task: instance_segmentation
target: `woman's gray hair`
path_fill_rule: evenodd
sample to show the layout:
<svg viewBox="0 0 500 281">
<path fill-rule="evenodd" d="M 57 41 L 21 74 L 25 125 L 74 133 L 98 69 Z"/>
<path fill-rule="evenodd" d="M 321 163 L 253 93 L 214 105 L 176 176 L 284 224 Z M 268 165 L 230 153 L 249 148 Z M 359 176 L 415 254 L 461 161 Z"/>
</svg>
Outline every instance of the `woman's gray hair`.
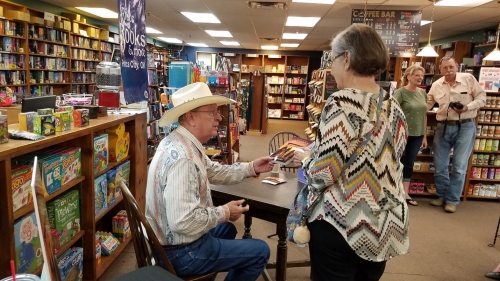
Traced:
<svg viewBox="0 0 500 281">
<path fill-rule="evenodd" d="M 365 24 L 353 24 L 334 37 L 331 44 L 332 50 L 335 54 L 340 54 L 347 51 L 349 54 L 349 66 L 357 75 L 364 76 L 377 76 L 387 68 L 389 61 L 389 55 L 387 47 L 382 40 L 382 39 L 375 29 Z"/>
</svg>

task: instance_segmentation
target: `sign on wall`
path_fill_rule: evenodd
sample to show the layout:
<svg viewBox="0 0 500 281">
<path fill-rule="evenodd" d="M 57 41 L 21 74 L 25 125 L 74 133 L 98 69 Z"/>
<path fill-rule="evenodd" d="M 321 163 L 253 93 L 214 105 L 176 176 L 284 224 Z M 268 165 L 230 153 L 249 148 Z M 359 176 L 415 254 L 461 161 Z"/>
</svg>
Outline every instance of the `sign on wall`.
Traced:
<svg viewBox="0 0 500 281">
<path fill-rule="evenodd" d="M 388 48 L 390 56 L 412 56 L 416 54 L 419 44 L 419 36 L 421 17 L 420 11 L 381 10 L 367 10 L 366 19 L 366 24 L 374 28 L 381 36 Z M 352 9 L 351 23 L 364 23 L 364 9 Z"/>
<path fill-rule="evenodd" d="M 145 0 L 118 0 L 119 22 L 121 61 L 120 63 L 125 99 L 127 103 L 136 103 L 141 101 L 148 100 L 148 91 L 147 62 L 146 58 L 147 52 L 147 44 L 145 28 Z"/>
<path fill-rule="evenodd" d="M 499 92 L 500 84 L 500 68 L 490 67 L 481 67 L 480 72 L 479 81 L 478 81 L 480 86 L 486 91 L 484 92 L 492 92 L 497 93 Z"/>
</svg>

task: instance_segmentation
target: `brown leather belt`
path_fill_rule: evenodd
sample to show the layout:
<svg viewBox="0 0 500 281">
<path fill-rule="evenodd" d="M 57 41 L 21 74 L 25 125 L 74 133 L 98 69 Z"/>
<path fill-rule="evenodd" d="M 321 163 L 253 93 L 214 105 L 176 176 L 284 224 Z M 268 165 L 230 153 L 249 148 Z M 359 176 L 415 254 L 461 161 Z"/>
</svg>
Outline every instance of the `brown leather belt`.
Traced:
<svg viewBox="0 0 500 281">
<path fill-rule="evenodd" d="M 459 121 L 462 123 L 474 122 L 476 120 L 473 118 L 469 118 L 467 119 L 455 120 L 439 121 L 437 122 L 440 123 L 444 123 L 449 126 L 453 126 L 458 125 Z"/>
</svg>

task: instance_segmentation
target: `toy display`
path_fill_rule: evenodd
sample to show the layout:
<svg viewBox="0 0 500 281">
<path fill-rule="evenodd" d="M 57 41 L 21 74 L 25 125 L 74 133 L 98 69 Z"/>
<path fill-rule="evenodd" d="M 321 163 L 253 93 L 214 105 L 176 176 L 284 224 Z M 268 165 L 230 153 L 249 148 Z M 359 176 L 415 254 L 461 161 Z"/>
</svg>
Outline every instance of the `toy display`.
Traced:
<svg viewBox="0 0 500 281">
<path fill-rule="evenodd" d="M 46 204 L 47 208 L 47 212 L 53 238 L 55 251 L 57 253 L 61 247 L 72 239 L 80 230 L 80 216 L 79 193 L 76 189 L 63 195 L 57 199 Z"/>
<path fill-rule="evenodd" d="M 120 161 L 126 157 L 127 157 L 129 149 L 130 137 L 129 133 L 125 131 L 125 126 L 123 123 L 119 125 L 105 130 L 108 135 L 109 157 L 109 162 L 115 162 Z"/>
<path fill-rule="evenodd" d="M 35 213 L 31 213 L 14 224 L 14 235 L 16 258 L 17 273 L 34 273 L 43 263 L 42 251 L 41 249 L 40 240 L 36 223 L 36 218 Z"/>
<path fill-rule="evenodd" d="M 13 211 L 17 211 L 20 208 L 32 202 L 32 199 L 30 189 L 31 180 L 32 176 L 32 166 L 26 165 L 21 166 L 13 167 L 12 172 L 12 185 L 13 207 Z"/>
<path fill-rule="evenodd" d="M 94 150 L 93 148 L 94 162 L 93 164 L 94 168 L 94 174 L 98 174 L 100 172 L 104 171 L 108 166 L 108 134 L 98 134 L 94 139 Z"/>
<path fill-rule="evenodd" d="M 73 117 L 74 127 L 81 127 L 88 126 L 89 124 L 89 113 L 88 109 L 75 109 L 73 112 Z"/>
<path fill-rule="evenodd" d="M 35 115 L 34 118 L 34 133 L 45 136 L 54 135 L 55 135 L 55 117 L 52 115 Z"/>
<path fill-rule="evenodd" d="M 94 180 L 95 202 L 95 215 L 96 217 L 104 210 L 108 207 L 107 200 L 107 181 L 106 174 L 105 174 L 98 177 Z"/>
<path fill-rule="evenodd" d="M 34 112 L 27 112 L 25 113 L 20 113 L 18 114 L 19 124 L 19 129 L 23 131 L 34 132 L 33 122 L 35 114 L 36 115 L 38 114 Z"/>
<path fill-rule="evenodd" d="M 58 266 L 60 275 L 62 281 L 81 281 L 83 277 L 83 248 L 75 247 L 74 248 L 68 249 L 57 261 Z"/>
<path fill-rule="evenodd" d="M 119 188 L 118 187 L 122 179 L 127 186 L 129 185 L 130 165 L 130 161 L 128 160 L 111 170 L 106 173 L 107 177 L 108 185 L 108 190 L 112 189 L 115 193 L 115 198 L 117 198 L 122 195 L 121 194 L 121 189 Z"/>
<path fill-rule="evenodd" d="M 125 210 L 121 210 L 119 213 L 112 218 L 112 232 L 115 237 L 121 242 L 125 241 L 126 240 L 131 237 L 131 232 L 128 220 L 127 214 Z"/>
<path fill-rule="evenodd" d="M 101 255 L 106 256 L 108 256 L 112 254 L 118 247 L 120 243 L 111 233 L 107 232 L 102 232 L 100 231 L 95 234 L 99 237 L 99 238 L 101 242 Z"/>
<path fill-rule="evenodd" d="M 7 116 L 5 115 L 0 115 L 0 144 L 3 143 L 7 143 L 9 140 L 8 127 Z"/>
</svg>

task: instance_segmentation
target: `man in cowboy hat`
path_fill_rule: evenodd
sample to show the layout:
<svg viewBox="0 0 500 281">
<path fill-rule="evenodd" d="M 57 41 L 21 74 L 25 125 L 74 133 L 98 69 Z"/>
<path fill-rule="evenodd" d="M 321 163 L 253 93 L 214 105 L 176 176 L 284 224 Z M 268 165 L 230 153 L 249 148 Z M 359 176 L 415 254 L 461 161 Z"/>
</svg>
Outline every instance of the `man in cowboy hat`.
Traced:
<svg viewBox="0 0 500 281">
<path fill-rule="evenodd" d="M 162 127 L 178 121 L 180 126 L 161 141 L 149 168 L 146 196 L 146 216 L 176 271 L 179 276 L 198 275 L 218 271 L 229 271 L 225 280 L 256 280 L 267 264 L 271 252 L 266 242 L 255 239 L 236 239 L 236 227 L 228 221 L 235 221 L 245 212 L 249 210 L 249 206 L 242 206 L 243 200 L 232 201 L 220 206 L 213 206 L 210 190 L 210 183 L 223 184 L 239 183 L 244 179 L 273 169 L 272 157 L 263 157 L 246 164 L 238 163 L 231 165 L 222 165 L 209 159 L 206 155 L 202 144 L 217 134 L 218 125 L 222 118 L 217 110 L 218 106 L 229 104 L 235 101 L 221 96 L 213 96 L 206 83 L 194 83 L 178 90 L 171 96 L 174 107 L 166 112 L 159 122 Z"/>
</svg>

